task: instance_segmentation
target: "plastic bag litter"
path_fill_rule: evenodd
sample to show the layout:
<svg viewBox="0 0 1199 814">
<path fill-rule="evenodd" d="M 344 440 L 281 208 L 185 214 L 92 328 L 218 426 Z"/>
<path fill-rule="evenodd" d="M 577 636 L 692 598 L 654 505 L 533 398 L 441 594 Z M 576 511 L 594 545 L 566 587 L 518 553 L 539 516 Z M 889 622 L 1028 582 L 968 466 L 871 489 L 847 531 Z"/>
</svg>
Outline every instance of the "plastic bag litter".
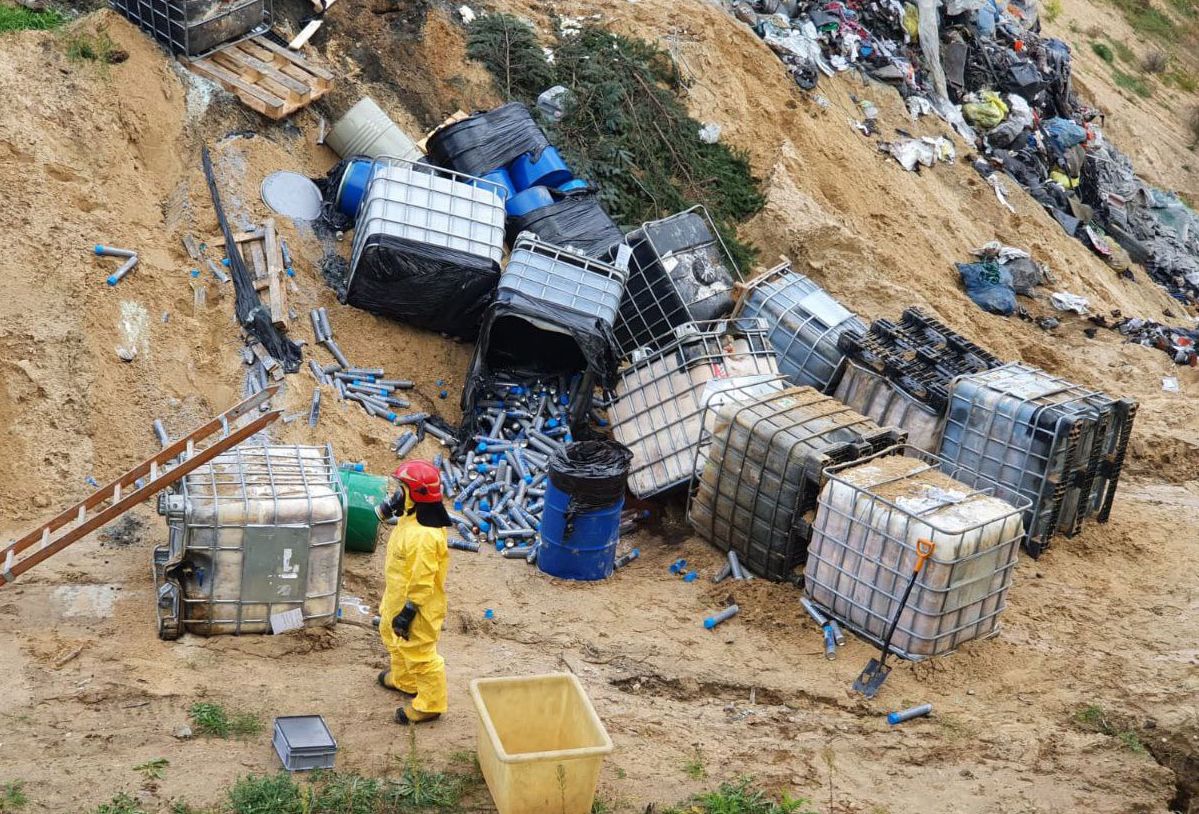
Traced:
<svg viewBox="0 0 1199 814">
<path fill-rule="evenodd" d="M 1046 138 L 1059 154 L 1064 153 L 1070 148 L 1083 143 L 1086 139 L 1086 130 L 1072 120 L 1061 118 L 1050 118 L 1042 123 L 1041 128 Z"/>
<path fill-rule="evenodd" d="M 528 231 L 544 241 L 554 245 L 573 249 L 590 257 L 599 257 L 614 244 L 623 240 L 624 234 L 602 208 L 596 194 L 588 189 L 562 195 L 554 191 L 555 202 L 520 216 L 507 217 L 507 236 L 510 246 L 519 232 Z"/>
<path fill-rule="evenodd" d="M 603 439 L 574 442 L 562 446 L 551 455 L 549 461 L 549 480 L 554 487 L 570 496 L 568 515 L 592 511 L 613 505 L 623 498 L 633 454 L 627 447 L 613 440 Z"/>
<path fill-rule="evenodd" d="M 893 142 L 884 142 L 879 144 L 879 149 L 891 155 L 908 171 L 915 171 L 918 166 L 932 167 L 937 161 L 952 163 L 956 157 L 956 151 L 951 141 L 943 137 L 925 137 L 918 139 L 905 139 Z"/>
<path fill-rule="evenodd" d="M 993 313 L 1006 316 L 1016 312 L 1016 297 L 1011 273 L 998 263 L 984 262 L 982 263 L 960 263 L 956 264 L 967 293 L 971 300 L 984 310 Z"/>
<path fill-rule="evenodd" d="M 722 128 L 718 123 L 708 122 L 699 129 L 698 134 L 700 141 L 706 144 L 715 144 L 720 138 Z"/>
<path fill-rule="evenodd" d="M 993 262 L 1003 267 L 1012 276 L 1012 285 L 1017 294 L 1031 296 L 1036 286 L 1048 281 L 1049 277 L 1047 269 L 1034 261 L 1029 253 L 1023 250 L 992 241 L 972 252 L 984 262 Z"/>
<path fill-rule="evenodd" d="M 906 103 L 910 118 L 914 121 L 922 116 L 933 115 L 936 111 L 931 102 L 926 98 L 914 95 L 907 98 Z"/>
<path fill-rule="evenodd" d="M 1022 97 L 1016 94 L 1009 94 L 1007 97 L 1008 113 L 1008 121 L 1017 123 L 1022 127 L 1032 127 L 1034 123 L 1034 117 L 1031 108 L 1026 100 Z"/>
<path fill-rule="evenodd" d="M 483 113 L 479 113 L 438 129 L 427 139 L 427 150 L 430 160 L 435 164 L 475 176 L 481 176 L 507 165 L 522 155 L 531 152 L 536 160 L 549 143 L 527 108 L 522 103 L 512 102 Z"/>
<path fill-rule="evenodd" d="M 574 96 L 569 89 L 561 85 L 555 85 L 542 92 L 536 100 L 537 107 L 548 116 L 556 121 L 561 120 L 574 101 Z"/>
<path fill-rule="evenodd" d="M 972 94 L 967 97 L 968 100 L 962 106 L 963 117 L 973 126 L 988 130 L 998 126 L 1004 119 L 1008 112 L 1008 106 L 999 95 L 993 91 L 984 91 L 980 94 Z"/>
<path fill-rule="evenodd" d="M 1054 292 L 1050 298 L 1052 304 L 1057 310 L 1066 311 L 1072 311 L 1081 315 L 1087 315 L 1090 311 L 1089 301 L 1084 297 L 1067 292 Z"/>
<path fill-rule="evenodd" d="M 999 175 L 997 173 L 986 176 L 989 184 L 993 189 L 999 202 L 1013 214 L 1016 214 L 1016 210 L 1007 199 L 1007 192 Z"/>
</svg>

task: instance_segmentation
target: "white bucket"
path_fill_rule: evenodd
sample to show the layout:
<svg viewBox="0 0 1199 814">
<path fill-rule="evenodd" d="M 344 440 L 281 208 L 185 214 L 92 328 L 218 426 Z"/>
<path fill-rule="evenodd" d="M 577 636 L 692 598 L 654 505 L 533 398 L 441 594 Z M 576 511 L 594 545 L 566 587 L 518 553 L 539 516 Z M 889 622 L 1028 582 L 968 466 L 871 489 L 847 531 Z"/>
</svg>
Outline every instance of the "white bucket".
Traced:
<svg viewBox="0 0 1199 814">
<path fill-rule="evenodd" d="M 373 158 L 388 156 L 414 161 L 419 160 L 424 154 L 413 142 L 370 97 L 364 97 L 349 110 L 333 127 L 326 137 L 326 144 L 344 159 L 354 155 L 363 155 Z"/>
</svg>

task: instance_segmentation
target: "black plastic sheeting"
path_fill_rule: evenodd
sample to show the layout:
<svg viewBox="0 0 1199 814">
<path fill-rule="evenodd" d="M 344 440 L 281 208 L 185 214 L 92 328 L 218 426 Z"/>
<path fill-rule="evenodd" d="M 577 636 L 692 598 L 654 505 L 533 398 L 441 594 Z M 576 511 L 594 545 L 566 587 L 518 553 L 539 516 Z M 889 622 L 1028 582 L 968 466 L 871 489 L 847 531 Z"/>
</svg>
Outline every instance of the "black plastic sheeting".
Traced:
<svg viewBox="0 0 1199 814">
<path fill-rule="evenodd" d="M 262 305 L 225 215 L 217 187 L 209 150 L 206 145 L 202 150 L 202 164 L 213 203 L 215 213 L 222 229 L 235 290 L 235 310 L 237 318 L 243 329 L 260 341 L 269 354 L 280 363 L 286 373 L 293 373 L 299 370 L 302 359 L 301 347 L 285 337 L 274 327 L 269 310 Z"/>
<path fill-rule="evenodd" d="M 498 263 L 478 255 L 387 235 L 375 235 L 366 240 L 357 264 L 349 280 L 343 302 L 370 312 L 390 317 L 416 326 L 466 339 L 473 339 L 498 284 L 500 267 Z"/>
<path fill-rule="evenodd" d="M 348 231 L 354 226 L 354 218 L 338 211 L 336 207 L 336 195 L 341 183 L 342 178 L 351 161 L 363 159 L 371 160 L 368 156 L 360 155 L 355 155 L 346 158 L 334 165 L 323 178 L 315 178 L 311 179 L 320 191 L 323 200 L 319 222 L 333 231 Z"/>
<path fill-rule="evenodd" d="M 475 176 L 481 176 L 505 166 L 525 153 L 533 153 L 536 160 L 549 143 L 527 108 L 519 102 L 511 102 L 487 112 L 479 113 L 436 131 L 427 141 L 428 157 L 437 165 Z"/>
<path fill-rule="evenodd" d="M 708 321 L 719 319 L 732 311 L 733 276 L 727 266 L 719 245 L 703 217 L 693 212 L 681 214 L 643 227 L 653 244 L 653 249 L 647 241 L 634 251 L 635 257 L 645 270 L 656 264 L 670 280 L 694 320 Z"/>
<path fill-rule="evenodd" d="M 623 233 L 602 208 L 595 193 L 589 189 L 563 195 L 553 191 L 555 202 L 524 215 L 507 218 L 507 239 L 510 246 L 521 232 L 531 232 L 543 241 L 560 247 L 571 248 L 589 257 L 601 258 L 610 247 L 624 239 Z"/>
<path fill-rule="evenodd" d="M 569 443 L 557 449 L 549 458 L 549 479 L 555 488 L 570 496 L 568 515 L 588 512 L 611 506 L 623 498 L 633 453 L 623 445 L 608 438 Z"/>
<path fill-rule="evenodd" d="M 518 377 L 532 377 L 562 375 L 568 376 L 585 370 L 587 382 L 593 386 L 580 389 L 589 395 L 572 406 L 571 425 L 584 432 L 583 426 L 590 406 L 590 392 L 596 384 L 606 389 L 614 386 L 618 362 L 615 341 L 610 327 L 601 319 L 558 308 L 513 291 L 502 291 L 486 312 L 466 378 L 462 399 L 464 430 L 461 437 L 474 437 L 476 420 L 475 401 L 498 372 L 509 372 Z"/>
</svg>

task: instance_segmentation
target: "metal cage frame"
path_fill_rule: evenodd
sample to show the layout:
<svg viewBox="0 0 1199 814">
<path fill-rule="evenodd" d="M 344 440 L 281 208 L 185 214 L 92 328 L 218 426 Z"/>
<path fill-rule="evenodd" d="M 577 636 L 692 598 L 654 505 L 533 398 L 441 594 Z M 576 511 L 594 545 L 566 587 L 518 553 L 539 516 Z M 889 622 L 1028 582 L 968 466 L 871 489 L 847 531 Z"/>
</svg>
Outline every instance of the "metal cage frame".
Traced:
<svg viewBox="0 0 1199 814">
<path fill-rule="evenodd" d="M 216 574 L 209 576 L 205 595 L 187 596 L 177 575 L 171 573 L 189 561 L 188 552 L 204 553 L 217 569 L 218 552 L 241 551 L 244 570 L 246 545 L 221 545 L 221 530 L 292 528 L 314 530 L 331 522 L 314 518 L 312 487 L 325 487 L 341 502 L 340 532 L 321 542 L 308 541 L 308 551 L 344 544 L 346 496 L 330 443 L 321 446 L 262 444 L 240 444 L 184 478 L 176 487 L 181 509 L 168 514 L 169 543 L 154 549 L 154 576 L 159 595 L 157 608 L 160 636 L 173 639 L 181 632 L 201 630 L 204 635 L 227 632 L 202 629 L 232 624 L 232 635 L 240 635 L 252 626 L 258 632 L 269 630 L 270 616 L 280 610 L 303 609 L 311 601 L 330 600 L 330 611 L 304 615 L 305 624 L 312 620 L 336 621 L 344 558 L 339 554 L 333 592 L 308 593 L 305 588 L 302 599 L 276 602 L 215 597 Z M 269 498 L 273 508 L 270 516 L 237 522 L 222 523 L 219 506 L 240 503 L 245 508 Z M 190 513 L 190 505 L 198 498 L 212 502 L 212 522 L 198 522 Z M 306 517 L 299 523 L 293 513 L 281 512 L 281 508 L 302 501 L 307 504 Z M 192 537 L 196 529 L 211 530 L 211 545 L 194 544 Z M 266 614 L 261 618 L 245 616 L 246 606 L 266 605 Z M 176 603 L 163 602 L 165 586 L 174 586 L 178 592 Z M 231 620 L 213 612 L 218 606 L 236 608 Z M 298 494 L 279 496 L 280 489 L 303 487 Z M 239 494 L 220 496 L 219 491 L 233 485 Z M 256 480 L 250 487 L 265 494 L 253 497 L 246 480 Z M 320 450 L 320 457 L 302 455 L 304 451 Z M 226 471 L 217 470 L 224 463 Z"/>
<path fill-rule="evenodd" d="M 903 505 L 874 492 L 932 471 L 956 479 L 939 457 L 911 447 L 898 447 L 846 464 L 827 468 L 806 565 L 804 591 L 813 602 L 868 642 L 880 646 L 914 570 L 917 554 L 914 537 L 966 540 L 971 534 L 981 541 L 983 529 L 1000 522 L 1004 537 L 993 545 L 950 559 L 938 559 L 936 550 L 920 574 L 910 598 L 902 610 L 890 650 L 901 658 L 914 661 L 951 652 L 967 641 L 997 635 L 1024 531 L 1021 519 L 1030 502 L 999 484 L 959 482 L 965 491 L 960 498 L 945 494 L 923 501 L 928 507 Z M 981 496 L 994 497 L 1008 504 L 1011 512 L 953 529 L 933 521 L 928 515 L 952 503 L 959 503 Z M 913 460 L 913 470 L 863 487 L 846 479 L 845 470 L 866 466 L 888 455 Z M 852 495 L 850 514 L 834 504 L 834 489 Z M 917 629 L 922 619 L 937 626 L 934 636 Z M 834 528 L 837 520 L 848 524 L 844 530 Z M 884 517 L 887 522 L 882 527 L 874 524 Z"/>
<path fill-rule="evenodd" d="M 649 497 L 686 484 L 694 477 L 695 447 L 700 441 L 699 425 L 708 400 L 701 395 L 712 381 L 726 381 L 731 386 L 717 390 L 743 390 L 749 382 L 736 380 L 752 377 L 764 388 L 780 389 L 785 385 L 766 337 L 766 325 L 760 320 L 728 319 L 683 325 L 675 339 L 659 351 L 634 361 L 620 371 L 608 415 L 614 438 L 629 447 L 636 456 L 629 473 L 629 490 L 639 498 Z M 706 367 L 710 375 L 692 375 Z"/>
<path fill-rule="evenodd" d="M 906 432 L 879 426 L 876 422 L 809 386 L 792 386 L 780 391 L 706 406 L 696 453 L 695 479 L 687 505 L 687 519 L 699 535 L 721 550 L 736 550 L 742 564 L 757 575 L 783 581 L 804 561 L 812 527 L 802 516 L 816 507 L 826 467 L 849 462 L 905 444 Z M 856 434 L 856 440 L 833 440 L 819 446 L 824 436 Z M 739 450 L 733 444 L 744 441 Z M 792 500 L 783 499 L 791 491 Z"/>
<path fill-rule="evenodd" d="M 109 0 L 109 6 L 173 53 L 193 59 L 206 56 L 225 46 L 263 34 L 270 30 L 274 20 L 273 0 L 246 0 L 208 19 L 197 22 L 188 22 L 187 17 L 188 0 Z M 209 47 L 193 48 L 192 31 L 196 27 L 213 25 L 248 7 L 257 5 L 264 7 L 261 21 L 243 33 Z"/>
<path fill-rule="evenodd" d="M 688 248 L 693 251 L 713 246 L 717 247 L 734 281 L 741 279 L 741 273 L 706 208 L 700 204 L 667 217 L 642 223 L 641 227 L 625 236 L 625 241 L 610 249 L 610 259 L 614 259 L 620 246 L 628 246 L 631 255 L 626 289 L 614 329 L 619 351 L 627 358 L 641 348 L 660 349 L 671 342 L 675 328 L 698 320 L 684 301 L 662 265 L 663 254 L 653 237 L 653 228 L 689 214 L 699 214 L 704 220 L 712 237 L 710 241 Z M 661 291 L 654 287 L 650 274 L 653 267 L 660 270 Z M 644 248 L 648 249 L 654 259 L 644 266 L 637 254 Z M 649 302 L 638 301 L 642 295 L 646 295 Z"/>
<path fill-rule="evenodd" d="M 1109 518 L 1138 404 L 1130 399 L 1116 399 L 1074 384 L 1029 365 L 1013 363 L 993 370 L 955 377 L 938 455 L 959 469 L 1015 489 L 1031 501 L 1025 546 L 1030 555 L 1038 558 L 1059 531 L 1067 537 L 1077 535 L 1087 517 L 1095 514 L 1100 523 Z M 1035 389 L 1030 396 L 1012 392 L 1011 376 L 1025 377 Z M 994 406 L 979 403 L 983 393 L 992 394 Z M 967 395 L 961 388 L 972 385 L 978 389 Z M 965 462 L 967 455 L 975 457 L 975 464 Z"/>
<path fill-rule="evenodd" d="M 847 331 L 857 329 L 864 333 L 867 329 L 866 323 L 857 315 L 845 308 L 812 279 L 794 270 L 791 260 L 783 257 L 782 262 L 747 283 L 733 311 L 733 317 L 753 317 L 766 319 L 770 325 L 769 336 L 778 358 L 780 370 L 793 384 L 811 386 L 827 394 L 844 354 L 838 343 L 839 337 Z M 844 311 L 848 315 L 832 326 L 805 305 L 809 297 L 819 294 Z M 794 289 L 811 285 L 811 290 L 797 296 Z M 809 342 L 804 336 L 819 333 L 815 342 Z M 761 302 L 753 302 L 756 295 L 761 295 Z M 787 317 L 794 317 L 795 322 L 787 324 Z M 831 348 L 832 353 L 828 354 L 820 352 Z"/>
<path fill-rule="evenodd" d="M 510 289 L 554 307 L 560 307 L 586 316 L 599 318 L 611 328 L 614 324 L 628 276 L 627 272 L 611 264 L 541 240 L 531 233 L 523 232 L 514 242 L 508 261 L 500 275 L 498 290 Z M 529 256 L 548 259 L 548 268 L 538 268 Z M 534 270 L 542 273 L 543 279 L 535 279 Z M 594 307 L 585 307 L 579 303 L 589 303 Z"/>
</svg>

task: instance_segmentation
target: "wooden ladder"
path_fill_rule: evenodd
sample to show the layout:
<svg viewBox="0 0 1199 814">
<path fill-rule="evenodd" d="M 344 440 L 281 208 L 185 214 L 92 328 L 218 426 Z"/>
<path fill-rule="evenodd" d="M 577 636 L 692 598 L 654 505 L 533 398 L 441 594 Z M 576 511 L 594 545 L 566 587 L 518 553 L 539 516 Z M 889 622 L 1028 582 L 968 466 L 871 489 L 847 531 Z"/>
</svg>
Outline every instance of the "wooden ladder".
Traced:
<svg viewBox="0 0 1199 814">
<path fill-rule="evenodd" d="M 279 391 L 280 385 L 274 385 L 257 393 L 174 442 L 84 499 L 0 550 L 0 588 L 8 584 L 26 571 L 127 511 L 272 423 L 283 413 L 280 409 L 264 412 L 235 430 L 231 426 L 239 419 L 263 405 Z M 200 444 L 218 432 L 220 437 L 201 449 Z M 145 479 L 140 487 L 135 482 Z"/>
</svg>

